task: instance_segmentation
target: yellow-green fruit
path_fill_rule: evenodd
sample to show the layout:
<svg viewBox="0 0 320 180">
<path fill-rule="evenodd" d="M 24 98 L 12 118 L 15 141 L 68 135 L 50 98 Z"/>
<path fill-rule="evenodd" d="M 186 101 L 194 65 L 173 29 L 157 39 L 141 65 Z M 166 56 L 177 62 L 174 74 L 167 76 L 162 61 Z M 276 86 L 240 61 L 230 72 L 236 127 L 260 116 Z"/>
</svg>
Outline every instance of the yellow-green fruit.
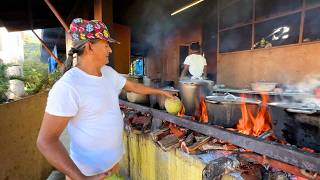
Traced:
<svg viewBox="0 0 320 180">
<path fill-rule="evenodd" d="M 165 101 L 165 108 L 167 112 L 171 114 L 175 114 L 175 115 L 181 110 L 182 106 L 182 104 L 179 98 L 175 97 L 176 98 L 167 98 Z"/>
</svg>

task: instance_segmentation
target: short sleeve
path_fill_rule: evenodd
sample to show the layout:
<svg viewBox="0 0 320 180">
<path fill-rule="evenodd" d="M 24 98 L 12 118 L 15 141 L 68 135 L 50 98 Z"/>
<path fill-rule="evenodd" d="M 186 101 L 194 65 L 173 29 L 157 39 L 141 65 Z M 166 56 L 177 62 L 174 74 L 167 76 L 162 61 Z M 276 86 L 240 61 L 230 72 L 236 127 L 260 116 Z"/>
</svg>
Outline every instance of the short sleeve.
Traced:
<svg viewBox="0 0 320 180">
<path fill-rule="evenodd" d="M 45 111 L 51 115 L 68 117 L 72 117 L 76 115 L 79 109 L 79 95 L 76 93 L 75 89 L 66 83 L 61 81 L 60 82 L 58 81 L 53 87 L 50 91 L 47 100 L 47 105 Z"/>
<path fill-rule="evenodd" d="M 190 56 L 187 56 L 184 62 L 185 65 L 190 65 L 192 63 L 190 62 L 191 60 Z"/>
<path fill-rule="evenodd" d="M 126 81 L 126 78 L 120 74 L 116 72 L 116 87 L 119 93 L 120 93 L 120 92 L 125 85 Z"/>
<path fill-rule="evenodd" d="M 122 75 L 120 74 L 115 70 L 111 67 L 109 66 L 105 66 L 105 69 L 109 71 L 108 72 L 112 74 L 113 79 L 115 82 L 115 87 L 118 93 L 120 93 L 122 89 L 125 85 L 126 81 L 126 78 Z"/>
</svg>

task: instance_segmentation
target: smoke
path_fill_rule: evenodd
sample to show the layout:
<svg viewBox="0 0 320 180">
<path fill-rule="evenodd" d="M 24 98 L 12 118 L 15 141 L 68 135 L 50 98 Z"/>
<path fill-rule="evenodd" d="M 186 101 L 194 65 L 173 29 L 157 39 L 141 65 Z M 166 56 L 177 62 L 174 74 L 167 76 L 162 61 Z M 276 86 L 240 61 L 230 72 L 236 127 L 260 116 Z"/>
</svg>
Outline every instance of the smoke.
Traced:
<svg viewBox="0 0 320 180">
<path fill-rule="evenodd" d="M 302 103 L 306 106 L 311 107 L 315 107 L 320 108 L 320 99 L 319 95 L 320 91 L 320 74 L 315 74 L 313 75 L 309 75 L 304 78 L 301 82 L 291 85 L 287 85 L 283 88 L 285 88 L 285 93 L 294 93 L 297 95 L 293 96 L 293 101 Z"/>
<path fill-rule="evenodd" d="M 120 4 L 116 4 L 115 11 L 117 11 L 117 8 L 126 14 L 119 14 L 115 16 L 122 16 L 122 23 L 127 24 L 131 27 L 132 35 L 132 43 L 139 44 L 139 48 L 144 50 L 153 49 L 157 49 L 163 47 L 163 40 L 167 37 L 171 35 L 177 29 L 186 28 L 186 25 L 196 22 L 201 22 L 211 15 L 214 11 L 216 4 L 216 0 L 209 1 L 205 1 L 174 16 L 170 15 L 172 12 L 182 7 L 191 2 L 192 1 L 184 1 L 180 0 L 174 1 L 161 0 L 157 1 L 150 1 L 137 0 L 126 9 L 122 8 Z M 115 17 L 115 19 L 119 19 L 119 17 Z"/>
</svg>

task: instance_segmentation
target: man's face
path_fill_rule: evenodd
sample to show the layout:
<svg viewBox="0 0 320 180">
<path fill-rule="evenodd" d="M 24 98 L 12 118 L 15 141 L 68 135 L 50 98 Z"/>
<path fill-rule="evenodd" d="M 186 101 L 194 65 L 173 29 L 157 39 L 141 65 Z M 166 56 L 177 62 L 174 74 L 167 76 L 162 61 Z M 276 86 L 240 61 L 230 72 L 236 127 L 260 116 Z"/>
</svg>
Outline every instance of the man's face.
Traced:
<svg viewBox="0 0 320 180">
<path fill-rule="evenodd" d="M 109 62 L 109 56 L 112 52 L 112 50 L 108 42 L 103 40 L 99 40 L 98 42 L 94 43 L 92 47 L 93 47 L 94 53 L 94 61 L 102 65 L 110 63 Z"/>
</svg>

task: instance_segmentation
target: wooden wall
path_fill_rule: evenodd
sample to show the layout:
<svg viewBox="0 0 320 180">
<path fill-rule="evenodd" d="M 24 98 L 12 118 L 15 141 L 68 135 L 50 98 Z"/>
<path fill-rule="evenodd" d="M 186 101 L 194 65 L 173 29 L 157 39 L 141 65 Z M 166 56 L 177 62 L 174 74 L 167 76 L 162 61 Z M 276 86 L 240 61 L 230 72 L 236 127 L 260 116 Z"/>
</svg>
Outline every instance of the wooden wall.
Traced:
<svg viewBox="0 0 320 180">
<path fill-rule="evenodd" d="M 163 45 L 157 49 L 155 49 L 148 53 L 148 55 L 146 58 L 146 65 L 148 69 L 147 75 L 151 77 L 155 77 L 157 73 L 160 73 L 161 79 L 168 81 L 175 81 L 177 82 L 180 75 L 179 72 L 179 49 L 179 45 L 188 45 L 192 42 L 197 41 L 202 42 L 202 27 L 199 23 L 199 25 L 194 25 L 191 27 L 182 28 L 178 29 L 170 34 L 170 36 L 166 37 L 163 41 Z"/>
<path fill-rule="evenodd" d="M 112 27 L 113 34 L 114 38 L 120 42 L 120 44 L 114 44 L 112 45 L 113 55 L 113 65 L 116 71 L 123 74 L 127 74 L 129 73 L 130 61 L 130 50 L 131 32 L 129 27 L 124 25 L 116 24 L 114 23 Z"/>
<path fill-rule="evenodd" d="M 303 80 L 307 75 L 320 74 L 320 43 L 311 43 L 309 44 L 284 46 L 267 49 L 260 49 L 236 52 L 231 53 L 219 54 L 218 58 L 217 77 L 217 81 L 228 86 L 238 88 L 249 87 L 250 83 L 262 80 L 283 83 L 294 83 Z"/>
</svg>

